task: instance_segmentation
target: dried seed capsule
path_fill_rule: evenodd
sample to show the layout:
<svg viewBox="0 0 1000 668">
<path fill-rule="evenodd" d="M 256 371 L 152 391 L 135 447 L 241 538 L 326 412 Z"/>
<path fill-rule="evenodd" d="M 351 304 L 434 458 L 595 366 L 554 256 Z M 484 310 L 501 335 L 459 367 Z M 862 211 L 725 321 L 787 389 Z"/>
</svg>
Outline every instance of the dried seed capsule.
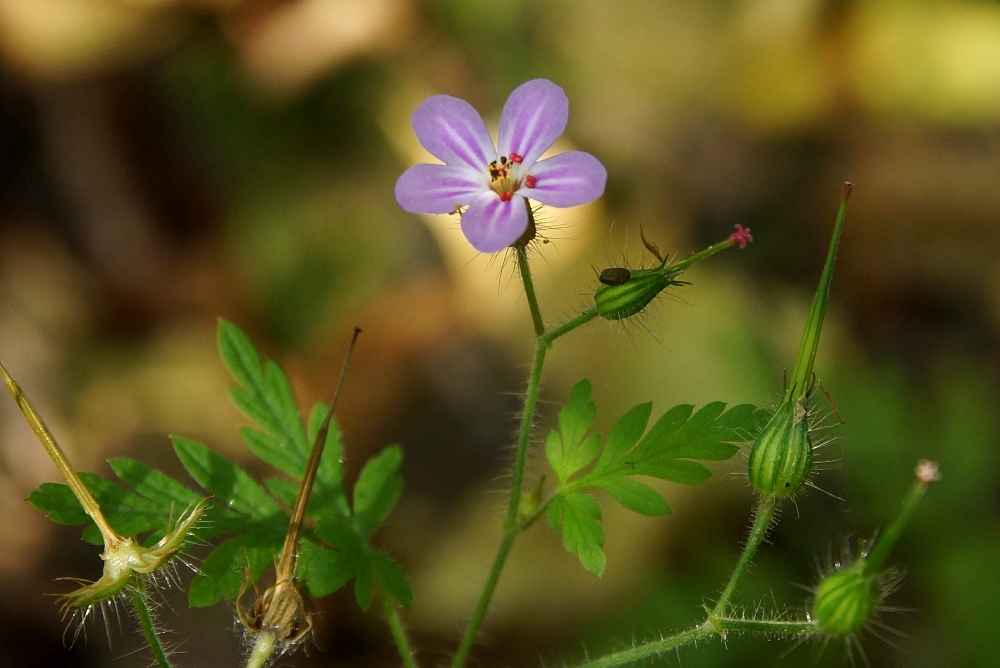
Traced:
<svg viewBox="0 0 1000 668">
<path fill-rule="evenodd" d="M 603 270 L 600 274 L 599 279 L 602 284 L 612 286 L 620 285 L 628 281 L 631 276 L 630 270 L 620 267 L 611 267 Z"/>
<path fill-rule="evenodd" d="M 762 494 L 782 498 L 794 495 L 807 481 L 811 471 L 812 449 L 803 402 L 786 401 L 778 409 L 752 447 L 748 467 L 748 476 L 753 487 Z"/>
<path fill-rule="evenodd" d="M 863 561 L 842 570 L 835 571 L 824 577 L 817 588 L 812 611 L 820 627 L 828 633 L 835 635 L 849 635 L 857 631 L 869 620 L 877 605 L 879 597 L 878 588 L 873 577 L 865 575 Z"/>
</svg>

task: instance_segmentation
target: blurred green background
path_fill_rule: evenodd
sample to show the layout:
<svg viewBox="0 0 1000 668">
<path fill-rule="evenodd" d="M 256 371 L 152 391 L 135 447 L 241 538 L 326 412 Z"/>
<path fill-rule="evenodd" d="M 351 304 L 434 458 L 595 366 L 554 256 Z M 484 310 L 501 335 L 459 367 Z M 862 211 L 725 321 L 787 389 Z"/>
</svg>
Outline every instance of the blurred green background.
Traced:
<svg viewBox="0 0 1000 668">
<path fill-rule="evenodd" d="M 405 618 L 425 666 L 444 664 L 475 601 L 499 538 L 507 471 L 531 344 L 531 323 L 510 264 L 474 254 L 450 217 L 415 217 L 399 210 L 391 191 L 402 169 L 426 159 L 409 129 L 409 114 L 428 94 L 447 93 L 469 100 L 495 128 L 505 96 L 522 81 L 541 76 L 563 85 L 572 101 L 569 129 L 558 147 L 590 150 L 609 167 L 607 193 L 595 204 L 546 214 L 548 244 L 534 261 L 543 314 L 554 323 L 585 303 L 605 265 L 651 261 L 638 242 L 639 224 L 660 247 L 682 254 L 727 236 L 736 222 L 752 228 L 756 242 L 691 270 L 693 285 L 675 291 L 637 324 L 592 326 L 558 342 L 547 370 L 538 434 L 544 434 L 576 379 L 593 380 L 601 430 L 639 401 L 653 400 L 656 414 L 679 402 L 773 403 L 795 352 L 845 179 L 856 182 L 817 370 L 845 420 L 827 457 L 839 461 L 784 516 L 736 600 L 801 610 L 823 564 L 892 519 L 921 456 L 939 460 L 943 471 L 893 556 L 908 575 L 880 618 L 887 627 L 862 642 L 871 666 L 1000 666 L 1000 417 L 1000 3 L 981 0 L 507 0 L 0 0 L 0 354 L 80 468 L 111 474 L 104 459 L 123 453 L 182 477 L 165 434 L 195 436 L 263 473 L 241 450 L 213 340 L 216 317 L 232 318 L 289 370 L 303 406 L 330 393 L 353 324 L 364 329 L 340 411 L 349 480 L 369 453 L 395 440 L 405 447 L 407 491 L 379 540 L 403 565 L 415 585 L 415 607 Z M 661 486 L 675 513 L 661 519 L 638 518 L 604 502 L 609 567 L 601 580 L 583 571 L 550 530 L 540 524 L 516 544 L 475 656 L 480 667 L 555 665 L 690 625 L 721 588 L 736 559 L 752 500 L 737 457 L 703 487 Z M 0 666 L 146 666 L 131 620 L 64 648 L 53 577 L 94 577 L 100 562 L 74 529 L 53 525 L 23 501 L 30 489 L 57 476 L 10 400 L 0 404 Z M 320 601 L 315 643 L 281 665 L 392 666 L 398 662 L 383 623 L 356 611 L 349 593 Z M 845 648 L 744 637 L 712 642 L 647 665 L 724 666 L 849 666 Z M 182 592 L 171 592 L 164 617 L 189 666 L 236 665 L 241 650 L 230 607 L 188 612 Z M 545 469 L 536 457 L 528 482 Z"/>
</svg>

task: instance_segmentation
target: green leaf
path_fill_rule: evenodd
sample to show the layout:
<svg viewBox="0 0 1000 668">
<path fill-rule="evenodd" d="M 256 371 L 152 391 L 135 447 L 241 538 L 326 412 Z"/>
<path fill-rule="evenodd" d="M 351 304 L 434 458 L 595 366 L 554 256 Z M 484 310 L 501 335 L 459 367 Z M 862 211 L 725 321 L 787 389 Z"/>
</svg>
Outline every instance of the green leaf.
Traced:
<svg viewBox="0 0 1000 668">
<path fill-rule="evenodd" d="M 375 575 L 381 589 L 395 599 L 407 609 L 412 609 L 412 589 L 407 579 L 398 565 L 382 552 L 377 551 L 373 554 L 372 562 Z"/>
<path fill-rule="evenodd" d="M 262 519 L 281 513 L 280 509 L 265 491 L 242 469 L 206 447 L 183 437 L 171 436 L 176 454 L 191 476 L 205 489 L 216 496 L 217 503 L 255 519 Z"/>
<path fill-rule="evenodd" d="M 601 518 L 600 505 L 591 497 L 585 493 L 574 492 L 565 495 L 560 494 L 553 498 L 547 512 L 547 518 L 553 529 L 562 533 L 564 547 L 570 552 L 578 556 L 583 567 L 600 577 L 606 568 L 606 558 L 602 549 L 605 537 L 603 531 L 597 521 Z"/>
<path fill-rule="evenodd" d="M 643 403 L 626 412 L 613 426 L 604 445 L 604 449 L 596 466 L 590 475 L 598 477 L 623 467 L 622 460 L 642 435 L 648 422 L 652 405 L 648 403 Z"/>
<path fill-rule="evenodd" d="M 211 552 L 202 563 L 189 590 L 189 606 L 194 607 L 204 607 L 216 604 L 222 599 L 235 599 L 246 582 L 255 582 L 278 557 L 284 537 L 284 531 L 276 527 L 270 530 L 263 528 L 232 538 L 224 542 Z"/>
<path fill-rule="evenodd" d="M 302 541 L 300 547 L 300 555 L 297 567 L 297 577 L 305 581 L 310 594 L 315 597 L 321 597 L 326 596 L 340 589 L 353 577 L 357 571 L 359 564 L 356 560 L 352 560 L 344 553 L 320 547 L 308 541 Z"/>
<path fill-rule="evenodd" d="M 361 564 L 355 578 L 355 595 L 358 606 L 366 613 L 369 609 L 371 604 L 372 592 L 372 566 L 370 560 L 364 560 Z"/>
<path fill-rule="evenodd" d="M 107 461 L 112 469 L 119 478 L 130 486 L 137 493 L 163 506 L 175 505 L 178 510 L 182 511 L 203 501 L 203 497 L 178 481 L 157 470 L 148 467 L 134 460 L 127 458 L 112 458 Z"/>
<path fill-rule="evenodd" d="M 36 489 L 29 493 L 27 500 L 37 509 L 43 512 L 51 520 L 59 524 L 74 526 L 89 523 L 93 521 L 85 512 L 70 488 L 64 484 L 52 482 L 44 482 Z"/>
<path fill-rule="evenodd" d="M 366 539 L 389 513 L 401 494 L 403 481 L 397 472 L 402 462 L 402 452 L 399 446 L 390 446 L 367 462 L 361 472 L 353 492 L 354 508 L 354 528 L 362 538 Z"/>
<path fill-rule="evenodd" d="M 601 481 L 597 486 L 606 491 L 624 506 L 632 511 L 649 516 L 657 516 L 669 513 L 671 509 L 661 495 L 646 484 L 626 478 L 609 478 Z"/>
<path fill-rule="evenodd" d="M 230 396 L 237 408 L 275 440 L 266 442 L 252 435 L 248 446 L 263 459 L 286 473 L 301 476 L 310 448 L 288 378 L 279 365 L 272 360 L 261 361 L 259 354 L 248 337 L 231 322 L 220 319 L 217 337 L 220 354 L 226 367 L 240 385 L 229 388 Z M 297 474 L 289 469 L 299 466 Z"/>
<path fill-rule="evenodd" d="M 585 435 L 592 425 L 596 416 L 596 407 L 590 399 L 592 387 L 586 378 L 576 384 L 572 390 L 569 403 L 559 412 L 559 431 L 551 430 L 546 440 L 545 450 L 548 461 L 556 473 L 561 487 L 573 475 L 591 463 L 600 451 L 600 437 L 595 435 L 585 440 Z"/>
</svg>

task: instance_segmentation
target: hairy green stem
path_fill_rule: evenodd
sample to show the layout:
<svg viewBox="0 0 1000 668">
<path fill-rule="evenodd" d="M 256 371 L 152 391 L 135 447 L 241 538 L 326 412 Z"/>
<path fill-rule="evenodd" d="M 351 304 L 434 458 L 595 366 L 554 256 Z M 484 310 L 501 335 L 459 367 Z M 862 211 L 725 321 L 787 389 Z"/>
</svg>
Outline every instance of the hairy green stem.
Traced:
<svg viewBox="0 0 1000 668">
<path fill-rule="evenodd" d="M 698 626 L 661 639 L 657 641 L 646 643 L 615 653 L 579 664 L 578 668 L 611 668 L 628 665 L 648 658 L 660 655 L 670 650 L 716 635 L 718 631 L 706 621 Z"/>
<path fill-rule="evenodd" d="M 738 563 L 732 574 L 730 579 L 710 615 L 710 620 L 723 616 L 726 609 L 739 583 L 746 572 L 752 559 L 765 536 L 774 516 L 776 508 L 776 501 L 774 497 L 768 496 L 762 496 L 758 505 L 754 512 L 754 518 L 749 537 L 745 545 Z"/>
<path fill-rule="evenodd" d="M 500 577 L 508 555 L 515 539 L 521 528 L 517 522 L 528 447 L 547 346 L 543 344 L 540 339 L 536 341 L 535 357 L 529 381 L 517 447 L 512 486 L 508 508 L 504 523 L 504 536 L 477 605 L 467 625 L 457 652 L 452 662 L 452 668 L 461 668 L 465 664 Z"/>
<path fill-rule="evenodd" d="M 276 641 L 274 635 L 269 632 L 261 632 L 256 638 L 250 655 L 247 661 L 246 668 L 263 668 L 267 663 L 276 645 Z"/>
<path fill-rule="evenodd" d="M 707 621 L 697 626 L 660 639 L 656 641 L 641 644 L 634 647 L 579 664 L 577 668 L 612 668 L 629 665 L 714 636 L 725 636 L 728 632 L 807 636 L 819 633 L 819 629 L 814 622 L 803 620 L 759 620 L 724 617 L 714 617 L 711 621 Z"/>
<path fill-rule="evenodd" d="M 127 586 L 126 589 L 140 624 L 147 643 L 152 653 L 157 666 L 161 668 L 173 668 L 160 641 L 152 616 L 149 610 L 145 592 L 141 584 Z"/>
<path fill-rule="evenodd" d="M 899 514 L 891 525 L 879 536 L 874 545 L 867 553 L 864 559 L 864 575 L 874 575 L 883 567 L 891 551 L 901 534 L 909 518 L 918 505 L 926 492 L 928 485 L 926 481 L 916 480 L 904 500 Z"/>
<path fill-rule="evenodd" d="M 396 606 L 388 594 L 381 592 L 386 618 L 392 635 L 402 661 L 405 668 L 419 668 L 415 659 L 414 652 L 409 642 L 406 632 L 401 623 Z"/>
<path fill-rule="evenodd" d="M 482 592 L 464 632 L 459 647 L 451 664 L 452 668 L 462 668 L 467 660 L 499 580 L 507 558 L 518 534 L 534 522 L 548 504 L 542 504 L 527 520 L 519 522 L 518 512 L 520 505 L 528 449 L 546 353 L 554 340 L 596 317 L 596 308 L 592 306 L 577 316 L 547 332 L 543 328 L 543 323 L 537 302 L 525 249 L 519 244 L 516 248 L 521 276 L 536 332 L 536 341 L 534 358 L 529 378 L 519 433 L 510 498 L 504 522 L 504 534 Z"/>
<path fill-rule="evenodd" d="M 728 617 L 715 617 L 710 621 L 716 630 L 723 634 L 727 632 L 741 632 L 781 635 L 813 635 L 822 632 L 815 622 L 806 620 L 778 619 L 748 619 Z"/>
<path fill-rule="evenodd" d="M 547 346 L 551 346 L 554 340 L 565 334 L 597 317 L 598 313 L 595 305 L 592 305 L 578 315 L 563 324 L 545 332 L 539 339 Z"/>
<path fill-rule="evenodd" d="M 517 262 L 525 292 L 525 294 L 530 310 L 536 337 L 542 337 L 545 333 L 545 328 L 538 305 L 528 262 L 526 247 L 519 243 L 515 247 Z"/>
<path fill-rule="evenodd" d="M 691 255 L 679 262 L 672 264 L 665 264 L 667 273 L 673 275 L 678 275 L 693 265 L 715 254 L 732 246 L 736 243 L 733 239 L 727 239 Z"/>
</svg>

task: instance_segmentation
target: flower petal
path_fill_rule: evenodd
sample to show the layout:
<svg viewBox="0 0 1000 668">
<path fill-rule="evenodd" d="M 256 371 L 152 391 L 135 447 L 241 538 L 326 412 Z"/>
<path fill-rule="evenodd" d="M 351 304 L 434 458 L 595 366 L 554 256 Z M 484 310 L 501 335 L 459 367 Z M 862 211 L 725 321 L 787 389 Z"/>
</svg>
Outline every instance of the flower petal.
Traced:
<svg viewBox="0 0 1000 668">
<path fill-rule="evenodd" d="M 527 230 L 528 220 L 525 199 L 517 194 L 504 203 L 494 191 L 488 191 L 477 196 L 462 215 L 461 228 L 464 235 L 477 250 L 487 253 L 498 251 L 514 243 Z"/>
<path fill-rule="evenodd" d="M 496 158 L 495 148 L 484 123 L 476 110 L 468 103 L 461 99 L 446 95 L 435 95 L 422 102 L 414 112 L 411 120 L 414 131 L 421 145 L 436 157 L 449 165 L 466 165 L 485 174 L 487 165 Z"/>
<path fill-rule="evenodd" d="M 568 120 L 568 99 L 562 88 L 547 79 L 534 79 L 521 85 L 510 94 L 502 110 L 498 140 L 498 156 L 509 156 L 513 153 L 520 154 L 524 166 L 530 166 L 547 150 L 564 131 Z"/>
<path fill-rule="evenodd" d="M 556 207 L 568 207 L 583 204 L 598 198 L 603 194 L 607 176 L 607 171 L 600 161 L 589 153 L 578 151 L 567 151 L 536 163 L 529 171 L 530 176 L 534 177 L 534 185 L 531 189 L 522 185 L 519 193 L 544 204 Z"/>
<path fill-rule="evenodd" d="M 395 196 L 397 201 L 404 210 L 413 213 L 453 213 L 457 207 L 468 205 L 476 195 L 488 189 L 484 177 L 480 178 L 478 174 L 465 166 L 454 167 L 446 165 L 419 164 L 410 168 L 400 176 L 395 185 Z"/>
</svg>

